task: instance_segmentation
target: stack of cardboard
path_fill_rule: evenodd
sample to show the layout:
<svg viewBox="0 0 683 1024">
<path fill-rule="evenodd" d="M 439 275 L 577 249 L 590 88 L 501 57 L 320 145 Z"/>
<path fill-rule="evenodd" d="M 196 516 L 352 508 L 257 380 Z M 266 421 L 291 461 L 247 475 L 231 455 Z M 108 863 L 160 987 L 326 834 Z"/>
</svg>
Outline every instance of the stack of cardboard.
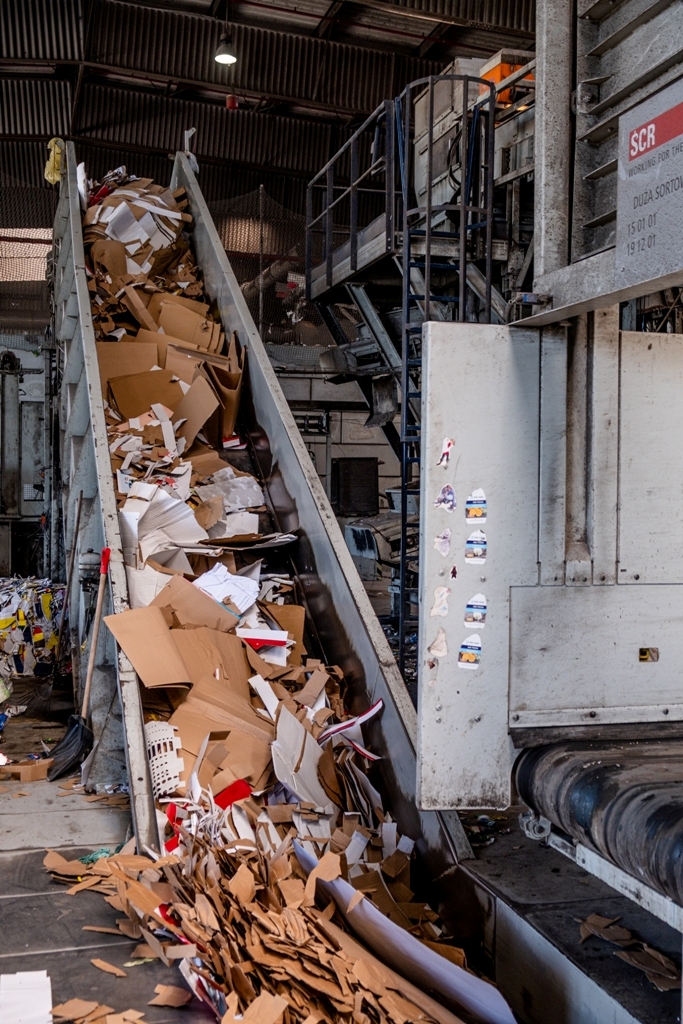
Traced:
<svg viewBox="0 0 683 1024">
<path fill-rule="evenodd" d="M 304 643 L 304 609 L 287 574 L 265 561 L 294 536 L 260 533 L 258 515 L 265 497 L 257 480 L 220 460 L 199 437 L 209 415 L 225 400 L 216 356 L 210 353 L 216 327 L 199 292 L 167 299 L 177 268 L 192 267 L 195 284 L 201 277 L 179 235 L 174 244 L 183 254 L 165 261 L 163 275 L 127 277 L 106 267 L 119 306 L 106 311 L 125 331 L 120 340 L 97 345 L 132 607 L 104 620 L 141 679 L 146 721 L 156 723 L 148 739 L 161 840 L 161 857 L 117 856 L 88 868 L 80 885 L 101 891 L 141 934 L 153 956 L 180 963 L 188 984 L 229 1024 L 243 1015 L 245 1020 L 316 1024 L 320 1021 L 453 1021 L 457 1018 L 378 960 L 331 921 L 333 907 L 320 914 L 314 903 L 317 878 L 348 887 L 343 910 L 359 914 L 359 903 L 372 903 L 384 924 L 412 942 L 418 959 L 429 954 L 447 971 L 460 971 L 461 951 L 443 941 L 435 913 L 409 889 L 413 841 L 401 835 L 366 772 L 378 756 L 366 748 L 361 726 L 383 710 L 381 700 L 357 717 L 347 713 L 343 672 L 308 655 Z M 72 880 L 72 873 L 52 856 L 48 866 L 58 880 Z M 104 274 L 93 257 L 95 292 Z M 232 365 L 241 367 L 233 341 Z"/>
</svg>

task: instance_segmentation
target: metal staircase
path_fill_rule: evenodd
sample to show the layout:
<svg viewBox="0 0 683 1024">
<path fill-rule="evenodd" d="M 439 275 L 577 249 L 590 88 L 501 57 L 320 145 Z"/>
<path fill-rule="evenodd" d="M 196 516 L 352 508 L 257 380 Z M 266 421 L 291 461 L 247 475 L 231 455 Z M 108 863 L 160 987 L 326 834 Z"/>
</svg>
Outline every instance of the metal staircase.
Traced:
<svg viewBox="0 0 683 1024">
<path fill-rule="evenodd" d="M 501 315 L 492 305 L 493 180 L 495 85 L 463 75 L 442 75 L 411 82 L 396 100 L 385 101 L 308 185 L 306 296 L 315 301 L 336 335 L 333 307 L 340 288 L 351 295 L 385 362 L 382 372 L 398 377 L 400 386 L 401 548 L 399 576 L 398 665 L 407 682 L 415 675 L 419 522 L 408 515 L 419 491 L 422 325 L 426 320 L 490 322 Z M 401 330 L 393 340 L 367 290 L 374 280 L 385 281 L 390 270 L 401 298 Z M 435 128 L 435 104 L 439 88 L 452 89 L 457 82 L 462 98 L 462 110 L 447 132 Z M 417 113 L 424 128 L 416 128 Z M 447 172 L 441 171 L 445 153 Z M 439 167 L 434 166 L 438 148 Z"/>
</svg>

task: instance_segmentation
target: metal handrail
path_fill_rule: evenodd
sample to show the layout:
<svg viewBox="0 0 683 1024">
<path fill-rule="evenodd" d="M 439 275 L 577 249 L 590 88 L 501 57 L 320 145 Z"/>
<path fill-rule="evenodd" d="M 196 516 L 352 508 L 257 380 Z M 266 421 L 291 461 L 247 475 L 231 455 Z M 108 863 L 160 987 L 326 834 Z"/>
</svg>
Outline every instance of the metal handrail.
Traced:
<svg viewBox="0 0 683 1024">
<path fill-rule="evenodd" d="M 384 193 L 387 213 L 386 234 L 386 244 L 387 252 L 393 245 L 393 235 L 395 192 L 395 173 L 394 100 L 384 100 L 308 184 L 306 199 L 306 295 L 310 300 L 313 257 L 313 236 L 315 227 L 321 223 L 324 237 L 323 261 L 326 265 L 326 282 L 328 287 L 332 285 L 333 255 L 334 210 L 344 200 L 350 197 L 350 260 L 352 272 L 357 269 L 358 200 L 360 192 Z M 359 168 L 359 140 L 373 125 L 375 130 L 372 147 L 370 165 L 361 172 Z M 350 180 L 348 185 L 334 185 L 334 170 L 347 153 L 351 154 Z M 385 174 L 385 189 L 362 189 L 359 184 L 383 170 Z M 324 206 L 320 214 L 313 216 L 313 196 L 315 188 L 325 190 Z M 379 142 L 378 133 L 384 124 L 384 155 L 379 158 L 375 156 Z M 335 191 L 340 193 L 335 199 Z"/>
</svg>

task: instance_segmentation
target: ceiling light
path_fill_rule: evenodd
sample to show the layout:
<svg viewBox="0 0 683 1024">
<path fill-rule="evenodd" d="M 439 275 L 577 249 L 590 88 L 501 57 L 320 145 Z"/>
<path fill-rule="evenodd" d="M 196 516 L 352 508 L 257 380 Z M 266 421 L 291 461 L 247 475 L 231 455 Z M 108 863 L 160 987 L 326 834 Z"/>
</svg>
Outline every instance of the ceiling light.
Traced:
<svg viewBox="0 0 683 1024">
<path fill-rule="evenodd" d="M 230 37 L 225 32 L 220 36 L 220 41 L 215 53 L 215 61 L 220 64 L 229 65 L 236 63 L 237 58 L 234 54 Z"/>
</svg>

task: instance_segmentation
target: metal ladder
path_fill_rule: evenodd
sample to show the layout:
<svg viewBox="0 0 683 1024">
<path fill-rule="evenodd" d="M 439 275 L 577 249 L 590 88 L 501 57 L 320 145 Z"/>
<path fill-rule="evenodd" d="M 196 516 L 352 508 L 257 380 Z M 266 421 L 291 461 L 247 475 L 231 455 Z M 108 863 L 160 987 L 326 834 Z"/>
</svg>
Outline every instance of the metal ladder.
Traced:
<svg viewBox="0 0 683 1024">
<path fill-rule="evenodd" d="M 401 458 L 401 548 L 399 584 L 398 664 L 402 675 L 410 679 L 414 671 L 409 654 L 413 633 L 417 628 L 417 615 L 412 612 L 418 594 L 418 523 L 409 521 L 410 497 L 419 495 L 419 477 L 416 481 L 414 471 L 420 467 L 422 335 L 423 324 L 431 319 L 461 321 L 467 318 L 467 265 L 476 258 L 485 260 L 483 322 L 491 321 L 491 258 L 492 254 L 495 86 L 463 75 L 431 76 L 409 84 L 396 102 L 397 134 L 401 183 L 402 223 L 401 253 L 396 260 L 402 273 Z M 460 139 L 461 188 L 458 202 L 433 205 L 434 101 L 436 83 L 444 81 L 461 81 L 463 103 Z M 426 87 L 428 91 L 426 191 L 423 204 L 417 197 L 411 172 L 413 157 L 413 113 L 415 93 Z M 458 294 L 436 294 L 432 284 L 434 271 L 457 272 Z M 487 87 L 488 110 L 479 102 L 469 109 L 470 82 Z M 433 226 L 435 215 L 445 214 L 453 226 L 443 231 Z"/>
</svg>

